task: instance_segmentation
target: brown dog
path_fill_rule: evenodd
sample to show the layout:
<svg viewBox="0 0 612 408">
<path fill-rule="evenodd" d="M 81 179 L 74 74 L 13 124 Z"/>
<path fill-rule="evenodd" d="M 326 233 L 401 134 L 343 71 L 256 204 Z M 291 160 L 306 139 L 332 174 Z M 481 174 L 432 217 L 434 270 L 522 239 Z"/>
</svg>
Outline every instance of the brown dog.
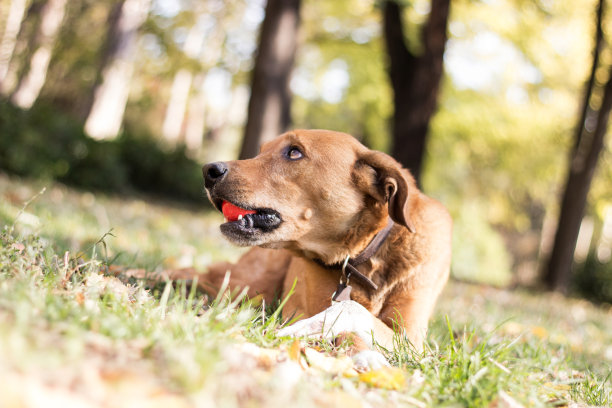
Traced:
<svg viewBox="0 0 612 408">
<path fill-rule="evenodd" d="M 386 348 L 392 347 L 393 329 L 404 334 L 417 349 L 421 349 L 428 322 L 438 296 L 448 278 L 451 253 L 451 220 L 443 205 L 419 192 L 411 175 L 388 155 L 367 149 L 350 135 L 324 130 L 295 130 L 284 134 L 263 146 L 259 155 L 253 159 L 209 164 L 203 168 L 207 193 L 214 206 L 225 214 L 227 222 L 221 225 L 221 232 L 234 244 L 254 247 L 235 264 L 217 264 L 199 278 L 201 286 L 208 290 L 219 287 L 227 271 L 231 270 L 230 287 L 247 287 L 249 296 L 261 294 L 269 303 L 276 296 L 284 297 L 297 279 L 295 292 L 286 305 L 283 314 L 308 318 L 282 330 L 280 335 L 320 335 L 330 337 L 345 333 L 355 333 L 370 347 L 373 339 Z M 329 267 L 357 257 L 382 230 L 388 234 L 370 257 L 355 268 L 367 279 L 350 278 L 350 300 L 330 303 L 342 274 L 339 267 Z"/>
</svg>

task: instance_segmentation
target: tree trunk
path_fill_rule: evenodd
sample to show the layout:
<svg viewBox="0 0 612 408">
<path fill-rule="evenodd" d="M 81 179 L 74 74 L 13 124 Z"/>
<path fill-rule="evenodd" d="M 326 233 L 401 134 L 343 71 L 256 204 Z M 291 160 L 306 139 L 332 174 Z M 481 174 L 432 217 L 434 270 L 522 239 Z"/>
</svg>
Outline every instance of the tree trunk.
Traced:
<svg viewBox="0 0 612 408">
<path fill-rule="evenodd" d="M 394 103 L 392 155 L 410 170 L 420 185 L 420 180 L 426 143 L 430 120 L 436 108 L 439 86 L 443 71 L 443 57 L 447 36 L 447 25 L 451 0 L 432 0 L 429 18 L 421 31 L 422 55 L 415 55 L 409 50 L 405 42 L 400 6 L 396 1 L 386 0 L 383 7 L 384 23 L 384 34 L 389 62 L 388 71 L 393 90 Z"/>
<path fill-rule="evenodd" d="M 41 19 L 36 36 L 36 49 L 31 57 L 27 73 L 21 78 L 11 99 L 16 105 L 24 109 L 29 109 L 37 99 L 44 84 L 55 41 L 65 14 L 67 0 L 48 0 L 41 11 Z"/>
<path fill-rule="evenodd" d="M 593 53 L 593 61 L 590 74 L 584 90 L 584 97 L 581 109 L 580 118 L 577 124 L 574 145 L 572 154 L 576 154 L 577 150 L 580 148 L 586 120 L 594 114 L 590 108 L 589 102 L 592 94 L 595 81 L 595 76 L 599 63 L 602 47 L 604 42 L 603 23 L 604 6 L 605 0 L 599 0 L 596 15 L 596 24 L 595 43 Z"/>
<path fill-rule="evenodd" d="M 0 83 L 3 82 L 8 72 L 10 62 L 14 52 L 18 34 L 20 29 L 26 7 L 27 0 L 12 0 L 6 22 L 3 36 L 0 45 Z"/>
<path fill-rule="evenodd" d="M 175 143 L 179 140 L 183 126 L 184 119 L 192 83 L 193 77 L 192 73 L 187 69 L 182 68 L 176 73 L 172 84 L 171 93 L 167 108 L 165 117 L 162 128 L 162 133 L 166 140 Z M 204 41 L 204 30 L 196 23 L 191 29 L 185 42 L 183 51 L 188 58 L 195 59 L 200 54 Z"/>
<path fill-rule="evenodd" d="M 151 0 L 124 0 L 119 5 L 120 11 L 117 18 L 112 18 L 108 34 L 106 53 L 104 57 L 101 72 L 101 81 L 95 88 L 93 102 L 85 123 L 85 129 L 88 135 L 95 139 L 107 139 L 115 137 L 120 130 L 129 92 L 129 85 L 132 77 L 138 30 L 147 18 Z"/>
<path fill-rule="evenodd" d="M 0 81 L 0 94 L 10 99 L 14 93 L 16 88 L 23 80 L 28 72 L 30 60 L 38 46 L 38 34 L 40 25 L 42 18 L 42 12 L 47 4 L 43 2 L 32 1 L 27 8 L 27 12 L 20 24 L 18 32 L 16 36 L 14 48 L 3 78 Z"/>
<path fill-rule="evenodd" d="M 301 0 L 268 0 L 266 8 L 265 18 L 262 24 L 259 41 L 259 46 L 252 75 L 251 94 L 248 107 L 248 114 L 244 137 L 239 159 L 245 159 L 256 156 L 261 144 L 275 137 L 287 129 L 290 123 L 290 105 L 291 99 L 289 87 L 289 81 L 295 58 L 299 20 L 299 13 Z"/>
<path fill-rule="evenodd" d="M 571 272 L 577 240 L 593 175 L 603 143 L 612 104 L 612 74 L 604 88 L 602 102 L 598 111 L 591 109 L 591 99 L 596 81 L 595 74 L 598 68 L 603 41 L 603 30 L 604 0 L 599 0 L 597 12 L 597 18 L 592 70 L 586 85 L 579 119 L 576 129 L 574 145 L 571 154 L 567 179 L 561 203 L 561 209 L 553 246 L 543 276 L 543 281 L 549 289 L 564 292 L 568 291 L 571 278 Z M 593 120 L 596 124 L 595 129 L 588 125 Z"/>
<path fill-rule="evenodd" d="M 566 185 L 562 200 L 560 215 L 553 248 L 544 278 L 547 285 L 550 289 L 566 293 L 569 287 L 573 257 L 580 227 L 587 201 L 588 194 L 600 153 L 604 145 L 604 140 L 612 107 L 612 65 L 609 72 L 610 76 L 605 86 L 602 103 L 597 115 L 597 119 L 595 129 L 592 134 L 582 133 L 582 139 L 572 158 Z"/>
</svg>

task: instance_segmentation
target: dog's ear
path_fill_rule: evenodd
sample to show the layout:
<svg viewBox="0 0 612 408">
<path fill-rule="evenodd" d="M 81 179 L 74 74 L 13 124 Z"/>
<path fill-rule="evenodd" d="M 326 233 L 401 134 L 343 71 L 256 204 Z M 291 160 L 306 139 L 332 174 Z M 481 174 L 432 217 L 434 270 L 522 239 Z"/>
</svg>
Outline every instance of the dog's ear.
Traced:
<svg viewBox="0 0 612 408">
<path fill-rule="evenodd" d="M 408 171 L 402 168 L 398 162 L 388 155 L 381 152 L 369 151 L 358 159 L 356 165 L 356 169 L 361 169 L 362 173 L 364 165 L 374 170 L 373 177 L 374 181 L 372 186 L 372 177 L 367 181 L 363 181 L 363 176 L 359 178 L 359 184 L 369 184 L 365 190 L 373 197 L 378 200 L 383 200 L 388 203 L 388 209 L 389 215 L 394 222 L 404 226 L 411 232 L 416 232 L 410 218 L 409 189 L 415 186 L 414 180 Z"/>
</svg>

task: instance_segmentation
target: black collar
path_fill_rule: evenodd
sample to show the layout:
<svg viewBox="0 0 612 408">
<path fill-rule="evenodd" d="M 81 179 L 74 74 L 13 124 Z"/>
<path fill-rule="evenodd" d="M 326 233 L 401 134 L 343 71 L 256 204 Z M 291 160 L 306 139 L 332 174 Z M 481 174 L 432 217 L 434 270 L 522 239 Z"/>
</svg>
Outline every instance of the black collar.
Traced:
<svg viewBox="0 0 612 408">
<path fill-rule="evenodd" d="M 378 286 L 369 278 L 357 270 L 356 267 L 369 259 L 377 252 L 388 237 L 394 224 L 394 222 L 389 218 L 386 227 L 378 232 L 372 240 L 360 254 L 353 258 L 348 258 L 343 262 L 330 265 L 324 263 L 322 260 L 315 258 L 314 261 L 318 264 L 328 269 L 339 270 L 343 271 L 343 276 L 341 278 L 340 285 L 347 286 L 350 278 L 354 278 L 356 279 L 373 290 L 377 290 Z M 344 277 L 344 282 L 341 281 Z"/>
</svg>

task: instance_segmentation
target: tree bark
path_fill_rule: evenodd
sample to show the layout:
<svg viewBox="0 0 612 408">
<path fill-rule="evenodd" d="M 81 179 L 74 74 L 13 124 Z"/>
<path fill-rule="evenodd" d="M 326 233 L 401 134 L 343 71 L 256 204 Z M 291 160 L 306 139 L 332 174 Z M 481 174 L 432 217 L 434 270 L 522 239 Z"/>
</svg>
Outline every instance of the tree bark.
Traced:
<svg viewBox="0 0 612 408">
<path fill-rule="evenodd" d="M 552 250 L 543 274 L 543 281 L 549 289 L 565 293 L 568 291 L 571 279 L 571 270 L 578 236 L 587 201 L 588 194 L 600 153 L 604 145 L 604 139 L 612 106 L 612 66 L 610 66 L 610 76 L 603 89 L 603 98 L 599 110 L 592 110 L 590 102 L 596 82 L 595 75 L 599 65 L 600 55 L 603 42 L 603 30 L 604 0 L 600 0 L 598 4 L 595 43 L 593 54 L 593 64 L 589 79 L 585 87 L 585 92 L 575 136 L 575 141 L 570 157 L 568 174 L 561 202 L 561 209 Z M 588 124 L 595 120 L 595 129 Z"/>
<path fill-rule="evenodd" d="M 299 22 L 299 13 L 301 0 L 268 0 L 265 15 L 260 34 L 259 45 L 252 76 L 251 94 L 248 107 L 248 114 L 244 137 L 239 159 L 244 159 L 256 156 L 260 145 L 273 138 L 286 130 L 290 123 L 290 109 L 291 97 L 289 87 L 290 76 L 294 63 L 297 44 L 297 38 Z"/>
<path fill-rule="evenodd" d="M 27 73 L 21 78 L 14 93 L 11 98 L 12 102 L 23 109 L 29 109 L 37 99 L 44 84 L 54 45 L 65 14 L 67 0 L 48 0 L 41 11 L 41 18 L 36 37 L 36 49 L 31 57 Z"/>
<path fill-rule="evenodd" d="M 107 139 L 115 137 L 120 130 L 129 92 L 129 84 L 132 77 L 137 36 L 140 27 L 146 19 L 151 2 L 151 0 L 123 0 L 119 5 L 120 11 L 115 19 L 111 15 L 106 50 L 101 71 L 101 81 L 95 88 L 93 102 L 85 123 L 85 129 L 88 135 L 95 139 Z"/>
<path fill-rule="evenodd" d="M 429 18 L 421 30 L 421 42 L 423 51 L 421 55 L 416 55 L 409 50 L 405 42 L 401 13 L 402 9 L 396 1 L 386 0 L 383 5 L 384 35 L 389 62 L 388 71 L 393 90 L 395 111 L 392 121 L 392 155 L 410 170 L 420 185 L 421 174 L 430 120 L 437 106 L 438 91 L 443 71 L 443 58 L 447 35 L 447 27 L 450 5 L 450 0 L 432 0 Z"/>
<path fill-rule="evenodd" d="M 584 97 L 581 109 L 580 118 L 577 124 L 574 145 L 572 154 L 576 154 L 581 145 L 582 138 L 584 131 L 585 123 L 589 115 L 593 113 L 589 107 L 589 103 L 595 82 L 595 76 L 599 63 L 602 48 L 604 41 L 603 22 L 604 6 L 605 0 L 599 0 L 596 15 L 596 24 L 595 43 L 593 53 L 593 61 L 588 81 L 587 81 L 584 92 Z"/>
</svg>

